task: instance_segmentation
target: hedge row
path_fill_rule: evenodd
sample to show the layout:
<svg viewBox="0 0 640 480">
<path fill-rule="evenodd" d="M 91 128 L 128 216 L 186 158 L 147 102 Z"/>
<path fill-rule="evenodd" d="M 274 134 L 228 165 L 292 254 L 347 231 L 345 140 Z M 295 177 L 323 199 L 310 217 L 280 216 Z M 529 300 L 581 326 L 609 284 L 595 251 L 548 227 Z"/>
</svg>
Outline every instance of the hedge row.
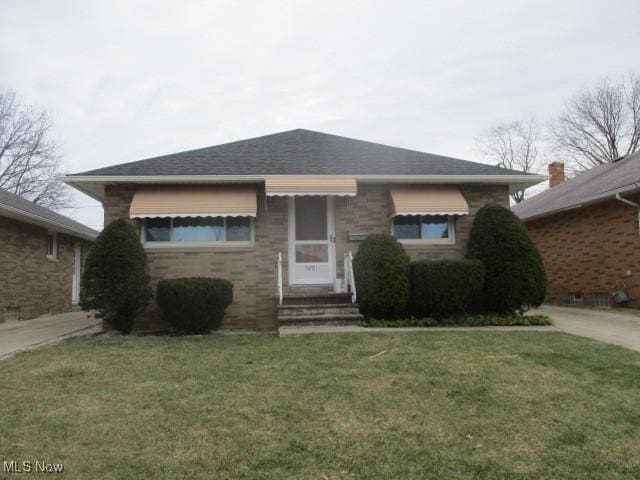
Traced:
<svg viewBox="0 0 640 480">
<path fill-rule="evenodd" d="M 390 235 L 371 235 L 361 246 L 354 260 L 354 265 L 360 310 L 366 318 L 381 319 L 394 319 L 412 316 L 418 318 L 441 318 L 454 314 L 461 314 L 471 311 L 480 304 L 484 281 L 484 267 L 481 261 L 475 260 L 410 261 L 401 244 Z"/>
<path fill-rule="evenodd" d="M 509 209 L 498 205 L 488 205 L 478 210 L 471 229 L 466 260 L 419 261 L 411 263 L 403 247 L 394 237 L 387 235 L 372 235 L 362 243 L 354 260 L 354 267 L 360 307 L 366 318 L 391 320 L 413 316 L 440 318 L 467 313 L 494 313 L 506 315 L 521 314 L 529 308 L 539 306 L 545 298 L 547 281 L 540 255 L 524 225 Z"/>
<path fill-rule="evenodd" d="M 441 318 L 456 314 L 464 313 L 477 309 L 480 303 L 484 282 L 484 276 L 485 272 L 483 262 L 476 260 L 443 260 L 441 261 L 422 261 L 412 262 L 410 268 L 410 295 L 409 310 L 410 314 L 416 317 L 428 317 Z"/>
<path fill-rule="evenodd" d="M 495 314 L 467 314 L 438 320 L 433 318 L 416 318 L 414 317 L 390 320 L 382 319 L 364 319 L 363 324 L 368 327 L 389 327 L 393 328 L 408 327 L 467 326 L 469 327 L 490 326 L 546 326 L 554 324 L 549 317 L 542 315 Z"/>
<path fill-rule="evenodd" d="M 163 319 L 173 326 L 179 333 L 194 334 L 203 334 L 221 327 L 224 316 L 225 310 L 233 301 L 233 284 L 227 280 L 216 278 L 193 277 L 162 280 L 158 283 L 156 297 L 157 304 L 162 312 Z"/>
</svg>

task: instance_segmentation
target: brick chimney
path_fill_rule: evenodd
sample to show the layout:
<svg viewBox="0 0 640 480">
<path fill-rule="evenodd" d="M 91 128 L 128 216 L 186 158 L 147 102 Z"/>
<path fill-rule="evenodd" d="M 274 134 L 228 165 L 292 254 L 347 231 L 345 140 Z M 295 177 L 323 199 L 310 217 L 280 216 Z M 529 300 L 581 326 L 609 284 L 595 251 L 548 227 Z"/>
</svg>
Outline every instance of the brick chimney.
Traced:
<svg viewBox="0 0 640 480">
<path fill-rule="evenodd" d="M 564 163 L 560 162 L 553 162 L 548 165 L 549 179 L 549 183 L 550 189 L 564 182 L 565 178 Z"/>
</svg>

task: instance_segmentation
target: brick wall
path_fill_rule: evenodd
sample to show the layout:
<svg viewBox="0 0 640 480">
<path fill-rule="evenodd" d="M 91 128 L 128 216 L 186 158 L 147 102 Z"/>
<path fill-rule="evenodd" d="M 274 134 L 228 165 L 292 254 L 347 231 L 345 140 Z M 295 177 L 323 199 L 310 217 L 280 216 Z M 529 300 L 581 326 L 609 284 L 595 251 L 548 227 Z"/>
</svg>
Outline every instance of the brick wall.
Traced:
<svg viewBox="0 0 640 480">
<path fill-rule="evenodd" d="M 215 276 L 231 280 L 234 285 L 234 301 L 227 311 L 224 328 L 271 329 L 276 328 L 276 258 L 279 251 L 283 254 L 283 284 L 288 285 L 288 199 L 283 197 L 270 197 L 266 209 L 264 189 L 258 189 L 258 210 L 254 225 L 255 245 L 250 247 L 207 247 L 186 249 L 182 247 L 170 248 L 147 248 L 147 256 L 153 287 L 161 278 L 174 278 L 186 276 Z M 343 254 L 351 250 L 355 255 L 359 243 L 347 241 L 347 233 L 390 233 L 390 200 L 387 185 L 359 184 L 357 196 L 349 200 L 342 198 L 336 199 L 336 254 L 338 278 L 343 278 Z M 471 222 L 476 211 L 486 203 L 495 202 L 508 206 L 508 190 L 506 186 L 462 185 L 460 187 L 470 206 L 470 215 L 458 218 L 456 226 L 456 245 L 411 246 L 406 248 L 413 258 L 431 258 L 460 257 L 464 255 Z M 129 205 L 136 187 L 107 186 L 105 193 L 105 224 L 119 217 L 128 218 Z M 154 306 L 148 313 L 148 321 L 159 318 Z"/>
<path fill-rule="evenodd" d="M 58 234 L 58 258 L 54 261 L 47 259 L 48 233 L 47 229 L 0 216 L 0 262 L 2 274 L 0 276 L 0 322 L 4 319 L 5 307 L 19 307 L 21 319 L 30 319 L 44 314 L 64 312 L 71 309 L 74 245 L 77 240 L 84 245 L 84 252 L 88 251 L 89 243 L 63 234 Z"/>
<path fill-rule="evenodd" d="M 340 199 L 336 201 L 336 257 L 338 261 L 338 278 L 343 277 L 343 255 L 350 250 L 355 254 L 360 242 L 348 241 L 348 233 L 382 233 L 387 234 L 391 233 L 391 205 L 387 185 L 373 184 L 358 184 L 358 195 L 347 202 Z M 508 187 L 504 186 L 467 184 L 458 186 L 469 204 L 469 215 L 456 218 L 455 230 L 456 240 L 455 244 L 411 245 L 405 245 L 405 249 L 413 260 L 424 259 L 461 258 L 466 254 L 467 242 L 472 222 L 478 209 L 488 203 L 497 203 L 508 207 Z"/>
<path fill-rule="evenodd" d="M 633 306 L 640 306 L 640 240 L 637 210 L 618 201 L 612 200 L 526 223 L 542 256 L 549 281 L 547 300 L 559 304 L 567 303 L 570 293 L 583 293 L 586 306 L 593 305 L 593 293 L 610 293 L 626 287 L 630 294 Z M 640 202 L 640 196 L 629 197 L 632 201 Z"/>
</svg>

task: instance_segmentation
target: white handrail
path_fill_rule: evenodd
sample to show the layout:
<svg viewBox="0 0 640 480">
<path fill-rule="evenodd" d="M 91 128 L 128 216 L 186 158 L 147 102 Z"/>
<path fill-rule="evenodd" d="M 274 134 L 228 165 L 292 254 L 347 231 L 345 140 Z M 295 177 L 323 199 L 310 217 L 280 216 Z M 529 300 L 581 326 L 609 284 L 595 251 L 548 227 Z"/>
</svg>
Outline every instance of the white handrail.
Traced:
<svg viewBox="0 0 640 480">
<path fill-rule="evenodd" d="M 357 297 L 355 278 L 353 270 L 353 256 L 351 250 L 348 253 L 344 255 L 344 267 L 345 281 L 347 288 L 352 294 L 352 303 L 356 303 Z"/>
<path fill-rule="evenodd" d="M 282 282 L 283 284 L 282 275 L 282 254 L 280 251 L 277 258 L 277 287 L 278 303 L 281 305 L 283 302 L 283 287 Z"/>
</svg>

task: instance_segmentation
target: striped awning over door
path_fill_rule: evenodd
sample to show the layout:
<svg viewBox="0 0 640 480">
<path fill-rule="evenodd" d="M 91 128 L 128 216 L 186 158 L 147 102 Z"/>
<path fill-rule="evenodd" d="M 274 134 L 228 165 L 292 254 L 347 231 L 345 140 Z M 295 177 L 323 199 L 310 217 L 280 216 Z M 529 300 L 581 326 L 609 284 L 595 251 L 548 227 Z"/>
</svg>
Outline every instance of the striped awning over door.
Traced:
<svg viewBox="0 0 640 480">
<path fill-rule="evenodd" d="M 267 196 L 292 196 L 315 195 L 355 196 L 357 192 L 357 185 L 355 177 L 327 176 L 276 176 L 266 178 L 265 185 Z"/>
</svg>

